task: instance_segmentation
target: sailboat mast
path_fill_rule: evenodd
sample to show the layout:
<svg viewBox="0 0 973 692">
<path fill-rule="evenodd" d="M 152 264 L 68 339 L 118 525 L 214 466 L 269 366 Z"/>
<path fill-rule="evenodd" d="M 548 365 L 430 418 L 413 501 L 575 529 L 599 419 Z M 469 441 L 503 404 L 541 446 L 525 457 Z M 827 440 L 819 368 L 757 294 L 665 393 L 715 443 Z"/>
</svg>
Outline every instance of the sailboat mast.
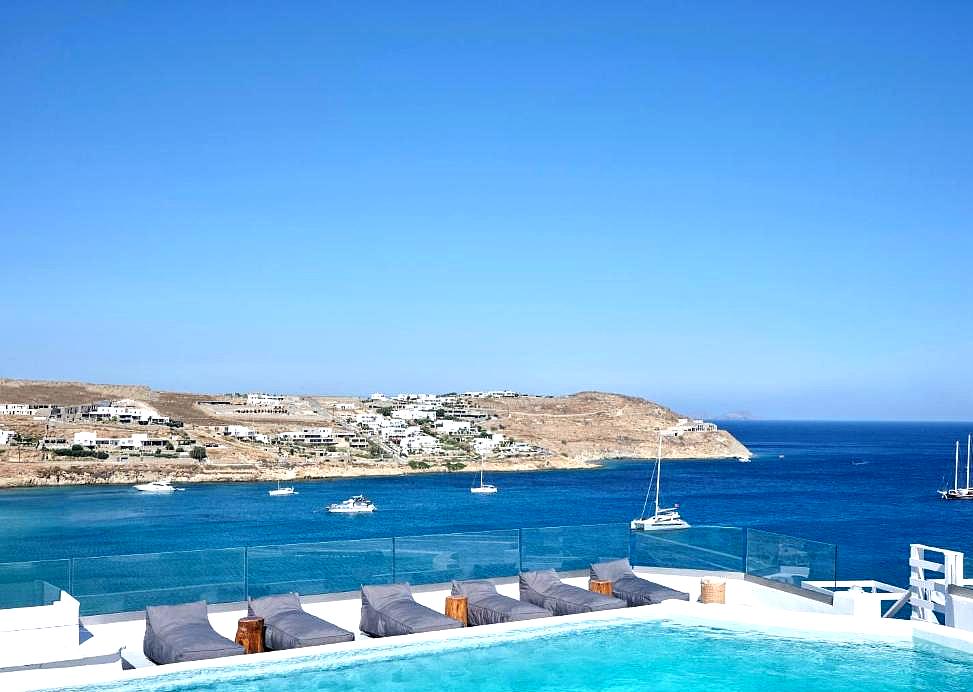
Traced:
<svg viewBox="0 0 973 692">
<path fill-rule="evenodd" d="M 656 516 L 659 512 L 659 508 L 661 472 L 661 459 L 662 435 L 660 431 L 658 442 L 657 459 L 656 486 L 655 509 Z"/>
<path fill-rule="evenodd" d="M 484 463 L 482 456 L 481 459 L 480 480 L 480 487 L 483 487 L 483 483 Z"/>
<path fill-rule="evenodd" d="M 969 488 L 970 486 L 970 475 L 971 453 L 971 440 L 973 440 L 973 434 L 968 434 L 967 456 L 966 475 L 966 487 Z"/>
<path fill-rule="evenodd" d="M 954 478 L 954 490 L 958 488 L 958 475 L 959 453 L 959 441 L 956 441 L 955 450 Z"/>
</svg>

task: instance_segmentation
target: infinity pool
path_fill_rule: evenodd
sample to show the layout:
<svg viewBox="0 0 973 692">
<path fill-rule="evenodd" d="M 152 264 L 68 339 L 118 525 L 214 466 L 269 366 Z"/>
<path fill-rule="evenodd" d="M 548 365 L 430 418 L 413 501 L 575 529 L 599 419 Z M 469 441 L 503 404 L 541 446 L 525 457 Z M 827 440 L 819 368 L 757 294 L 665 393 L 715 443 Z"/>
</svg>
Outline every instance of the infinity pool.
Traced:
<svg viewBox="0 0 973 692">
<path fill-rule="evenodd" d="M 182 690 L 228 692 L 277 690 L 299 692 L 315 690 L 417 692 L 516 690 L 521 691 L 613 691 L 650 690 L 656 692 L 841 692 L 956 691 L 973 689 L 973 658 L 939 649 L 915 649 L 908 645 L 796 639 L 661 622 L 623 623 L 602 622 L 507 633 L 503 636 L 384 647 L 377 649 L 327 653 L 281 661 L 162 675 L 96 688 L 103 691 Z"/>
</svg>

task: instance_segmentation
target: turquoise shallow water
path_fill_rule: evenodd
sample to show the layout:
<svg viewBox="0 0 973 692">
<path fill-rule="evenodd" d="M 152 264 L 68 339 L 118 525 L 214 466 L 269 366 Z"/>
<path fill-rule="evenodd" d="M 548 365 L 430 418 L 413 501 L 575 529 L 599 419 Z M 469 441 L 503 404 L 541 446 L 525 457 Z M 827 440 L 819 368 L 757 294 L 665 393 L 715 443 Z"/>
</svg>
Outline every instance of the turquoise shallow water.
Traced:
<svg viewBox="0 0 973 692">
<path fill-rule="evenodd" d="M 258 671 L 204 671 L 100 688 L 103 692 L 170 690 L 194 690 L 198 692 L 255 692 L 271 689 L 283 692 L 326 690 L 385 692 L 453 692 L 514 690 L 578 692 L 650 690 L 654 692 L 948 692 L 971 689 L 972 659 L 938 650 L 934 653 L 895 645 L 802 640 L 656 622 L 566 629 L 550 634 L 483 646 L 468 641 L 439 651 L 423 649 L 413 653 L 343 664 L 325 652 L 315 659 L 261 666 Z"/>
</svg>

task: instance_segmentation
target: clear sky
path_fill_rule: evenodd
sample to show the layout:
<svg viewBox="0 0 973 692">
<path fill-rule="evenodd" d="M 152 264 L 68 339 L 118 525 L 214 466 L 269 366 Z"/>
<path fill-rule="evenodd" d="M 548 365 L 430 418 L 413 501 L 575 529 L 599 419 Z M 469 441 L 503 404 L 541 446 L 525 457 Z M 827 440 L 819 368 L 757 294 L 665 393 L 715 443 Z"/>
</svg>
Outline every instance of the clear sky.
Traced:
<svg viewBox="0 0 973 692">
<path fill-rule="evenodd" d="M 289 3 L 3 3 L 0 26 L 0 376 L 141 383 L 163 388 L 216 392 L 258 389 L 318 393 L 508 388 L 553 394 L 593 388 L 642 395 L 702 416 L 746 409 L 759 417 L 973 419 L 973 329 L 970 325 L 973 226 L 973 2 Z"/>
</svg>

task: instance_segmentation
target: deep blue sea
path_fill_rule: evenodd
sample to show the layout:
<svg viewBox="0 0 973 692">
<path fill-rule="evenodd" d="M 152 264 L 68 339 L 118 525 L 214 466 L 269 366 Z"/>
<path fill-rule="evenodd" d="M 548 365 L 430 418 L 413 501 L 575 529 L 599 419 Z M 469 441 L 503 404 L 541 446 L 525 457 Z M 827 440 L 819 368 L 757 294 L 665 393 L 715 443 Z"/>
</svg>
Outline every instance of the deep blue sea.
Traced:
<svg viewBox="0 0 973 692">
<path fill-rule="evenodd" d="M 269 484 L 202 484 L 168 496 L 145 495 L 123 486 L 0 490 L 0 562 L 206 548 L 321 541 L 342 538 L 397 536 L 490 529 L 628 521 L 640 512 L 651 470 L 651 462 L 618 460 L 598 470 L 487 474 L 502 489 L 496 496 L 475 496 L 467 492 L 475 474 L 462 472 L 398 477 L 299 482 L 297 497 L 268 498 Z M 722 423 L 756 454 L 751 464 L 732 461 L 668 462 L 664 467 L 664 501 L 680 503 L 683 515 L 690 523 L 752 527 L 838 544 L 838 578 L 875 578 L 902 585 L 908 582 L 908 543 L 917 542 L 973 553 L 973 503 L 941 501 L 936 492 L 952 474 L 954 440 L 965 439 L 973 423 L 860 423 L 759 421 Z M 373 515 L 333 516 L 321 510 L 326 504 L 362 492 L 380 507 Z"/>
</svg>

